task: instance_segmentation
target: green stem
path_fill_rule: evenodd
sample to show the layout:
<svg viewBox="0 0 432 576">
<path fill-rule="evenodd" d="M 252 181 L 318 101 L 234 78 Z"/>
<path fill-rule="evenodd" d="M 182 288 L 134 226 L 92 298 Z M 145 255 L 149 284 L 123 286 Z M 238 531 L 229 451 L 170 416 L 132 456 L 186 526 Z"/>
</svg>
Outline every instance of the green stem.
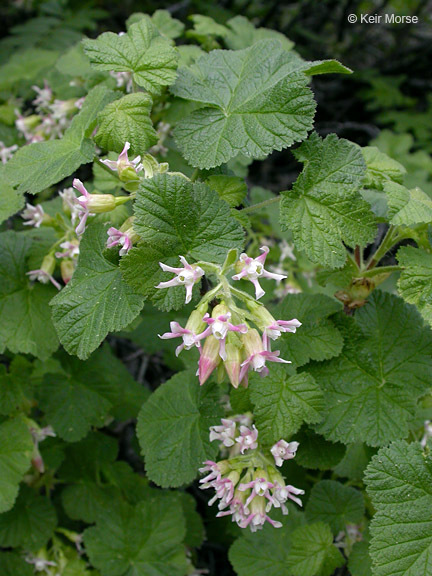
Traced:
<svg viewBox="0 0 432 576">
<path fill-rule="evenodd" d="M 392 266 L 391 265 L 389 266 L 375 267 L 365 271 L 361 273 L 361 277 L 368 278 L 369 278 L 382 274 L 390 273 L 398 271 L 402 270 L 401 269 L 400 267 L 396 265 Z"/>
<path fill-rule="evenodd" d="M 366 265 L 367 270 L 374 268 L 393 246 L 399 242 L 404 236 L 399 235 L 397 228 L 393 226 L 390 226 L 382 242 L 374 254 L 370 256 Z"/>
<path fill-rule="evenodd" d="M 251 206 L 249 206 L 240 210 L 241 213 L 246 214 L 255 212 L 260 210 L 261 209 L 273 204 L 279 201 L 280 199 L 280 194 L 279 196 L 275 196 L 271 198 Z"/>
</svg>

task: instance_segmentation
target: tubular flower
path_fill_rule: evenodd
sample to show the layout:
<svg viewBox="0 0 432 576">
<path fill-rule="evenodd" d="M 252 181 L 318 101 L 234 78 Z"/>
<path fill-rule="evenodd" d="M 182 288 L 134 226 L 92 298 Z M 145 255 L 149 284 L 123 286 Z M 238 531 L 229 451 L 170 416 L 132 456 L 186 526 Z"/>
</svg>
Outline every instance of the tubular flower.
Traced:
<svg viewBox="0 0 432 576">
<path fill-rule="evenodd" d="M 183 268 L 169 266 L 160 262 L 159 264 L 163 271 L 171 272 L 177 275 L 169 281 L 159 283 L 156 287 L 159 289 L 177 286 L 185 286 L 186 290 L 186 295 L 185 304 L 191 302 L 193 285 L 198 282 L 200 278 L 204 275 L 204 271 L 197 265 L 190 265 L 183 256 L 179 256 L 180 260 L 183 265 Z"/>
<path fill-rule="evenodd" d="M 176 349 L 176 356 L 178 356 L 183 349 L 188 350 L 196 346 L 201 352 L 201 341 L 205 336 L 204 331 L 205 325 L 201 320 L 202 312 L 199 310 L 194 310 L 191 314 L 184 329 L 177 321 L 170 322 L 170 327 L 171 331 L 158 336 L 162 339 L 169 339 L 181 337 L 183 341 Z"/>
<path fill-rule="evenodd" d="M 39 204 L 34 206 L 26 202 L 26 208 L 20 216 L 25 220 L 24 225 L 27 226 L 33 226 L 38 229 L 44 221 L 45 213 L 43 207 Z"/>
<path fill-rule="evenodd" d="M 61 243 L 59 247 L 63 249 L 63 252 L 56 252 L 55 254 L 56 258 L 65 258 L 76 259 L 78 256 L 80 251 L 79 249 L 79 245 L 78 241 L 66 241 Z"/>
<path fill-rule="evenodd" d="M 86 189 L 82 182 L 78 179 L 73 180 L 73 187 L 83 195 L 75 199 L 75 203 L 79 214 L 80 221 L 75 231 L 77 235 L 81 235 L 84 233 L 86 224 L 88 217 L 100 213 L 112 211 L 116 206 L 116 198 L 110 194 L 90 194 Z"/>
<path fill-rule="evenodd" d="M 284 460 L 286 460 L 294 458 L 299 444 L 298 442 L 291 442 L 289 443 L 282 439 L 272 446 L 271 450 L 270 450 L 275 460 L 275 464 L 279 467 L 282 466 Z"/>
<path fill-rule="evenodd" d="M 138 174 L 143 168 L 141 161 L 141 156 L 138 156 L 132 160 L 129 160 L 128 155 L 128 151 L 131 145 L 126 141 L 124 147 L 117 160 L 115 161 L 107 159 L 100 161 L 112 170 L 118 172 L 120 180 L 125 180 L 136 179 Z"/>
<path fill-rule="evenodd" d="M 26 273 L 31 281 L 38 281 L 44 284 L 50 282 L 59 290 L 61 290 L 61 285 L 54 279 L 53 274 L 55 269 L 56 263 L 55 259 L 53 254 L 49 254 L 44 257 L 41 266 L 41 268 L 39 269 L 32 270 Z"/>
<path fill-rule="evenodd" d="M 220 440 L 225 447 L 232 447 L 235 443 L 236 424 L 233 420 L 227 419 L 221 419 L 222 425 L 218 426 L 210 426 L 210 443 L 214 440 Z"/>
<path fill-rule="evenodd" d="M 267 255 L 269 253 L 269 249 L 266 245 L 259 249 L 263 253 L 255 259 L 249 257 L 246 253 L 242 253 L 239 260 L 239 263 L 242 267 L 240 272 L 232 277 L 233 280 L 245 279 L 251 281 L 255 288 L 256 299 L 261 298 L 266 292 L 261 288 L 258 278 L 267 278 L 277 280 L 281 280 L 287 278 L 287 276 L 270 272 L 265 270 L 264 266 Z"/>
<path fill-rule="evenodd" d="M 236 441 L 240 446 L 240 450 L 241 454 L 244 454 L 245 450 L 253 449 L 257 448 L 258 444 L 257 440 L 258 438 L 258 431 L 254 424 L 251 429 L 245 426 L 240 426 L 240 436 L 236 437 Z"/>
<path fill-rule="evenodd" d="M 282 363 L 290 363 L 292 362 L 279 358 L 280 351 L 273 352 L 266 350 L 257 330 L 253 329 L 243 336 L 243 340 L 247 356 L 246 360 L 241 365 L 240 382 L 246 375 L 250 368 L 265 377 L 269 372 L 266 366 L 266 361 Z"/>
</svg>

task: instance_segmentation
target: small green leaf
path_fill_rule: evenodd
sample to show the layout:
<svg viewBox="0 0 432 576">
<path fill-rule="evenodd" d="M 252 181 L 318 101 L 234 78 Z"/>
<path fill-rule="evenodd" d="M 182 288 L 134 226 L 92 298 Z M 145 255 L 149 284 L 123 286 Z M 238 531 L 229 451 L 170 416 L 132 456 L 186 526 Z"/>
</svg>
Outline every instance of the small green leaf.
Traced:
<svg viewBox="0 0 432 576">
<path fill-rule="evenodd" d="M 346 452 L 343 458 L 334 468 L 334 472 L 340 477 L 356 481 L 362 481 L 365 469 L 376 450 L 369 447 L 362 443 L 358 442 L 358 443 L 349 444 L 346 448 Z"/>
<path fill-rule="evenodd" d="M 313 524 L 299 527 L 291 534 L 292 544 L 289 554 L 289 563 L 290 573 L 294 576 L 331 576 L 335 569 L 343 565 L 344 559 L 340 551 L 333 544 L 333 536 L 330 527 L 321 521 Z"/>
<path fill-rule="evenodd" d="M 364 186 L 368 188 L 374 188 L 378 190 L 383 190 L 383 185 L 387 182 L 394 182 L 402 184 L 407 170 L 398 162 L 382 152 L 374 146 L 362 147 L 362 151 L 366 164 L 366 173 L 364 182 Z"/>
<path fill-rule="evenodd" d="M 205 181 L 206 183 L 211 189 L 216 191 L 221 199 L 227 202 L 230 206 L 235 207 L 240 206 L 245 200 L 247 193 L 247 186 L 244 180 L 237 176 L 230 176 L 222 174 L 216 174 L 208 177 Z"/>
<path fill-rule="evenodd" d="M 10 231 L 0 234 L 0 314 L 1 318 L 0 329 L 0 350 L 5 347 L 14 353 L 28 353 L 46 359 L 58 348 L 58 339 L 50 318 L 49 303 L 56 291 L 53 286 L 39 283 L 31 283 L 26 275 L 27 269 L 26 261 L 32 247 L 31 239 L 24 234 Z"/>
<path fill-rule="evenodd" d="M 321 365 L 309 366 L 308 370 L 324 390 L 325 406 L 323 422 L 316 429 L 330 440 L 336 440 L 344 443 L 363 442 L 371 446 L 381 446 L 393 439 L 406 437 L 409 430 L 408 424 L 415 414 L 416 402 L 431 386 L 431 367 L 432 335 L 429 329 L 425 328 L 417 311 L 395 296 L 375 291 L 368 300 L 367 305 L 356 312 L 355 323 L 346 318 L 341 318 L 340 327 L 346 336 L 344 349 L 339 357 Z"/>
<path fill-rule="evenodd" d="M 18 486 L 24 474 L 29 468 L 33 451 L 33 442 L 29 431 L 23 420 L 18 418 L 6 421 L 0 424 L 0 514 L 10 509 L 13 505 L 18 493 Z"/>
<path fill-rule="evenodd" d="M 235 51 L 225 51 L 215 50 L 200 58 L 192 67 L 179 69 L 179 77 L 172 90 L 176 96 L 201 103 L 205 105 L 180 121 L 174 131 L 175 138 L 186 159 L 194 166 L 209 168 L 221 165 L 241 153 L 249 157 L 257 158 L 265 156 L 274 150 L 280 150 L 304 139 L 312 126 L 315 104 L 306 76 L 299 70 L 298 58 L 283 50 L 278 40 L 265 40 L 243 50 Z"/>
<path fill-rule="evenodd" d="M 15 191 L 4 175 L 4 167 L 0 166 L 0 225 L 5 220 L 14 215 L 24 207 L 24 197 L 20 192 Z"/>
<path fill-rule="evenodd" d="M 148 477 L 161 487 L 174 487 L 189 483 L 198 475 L 198 469 L 204 461 L 215 457 L 218 450 L 217 443 L 209 443 L 209 426 L 216 424 L 222 413 L 218 405 L 215 388 L 211 386 L 200 388 L 194 370 L 177 374 L 158 388 L 143 406 L 138 418 L 137 434 L 145 459 Z"/>
<path fill-rule="evenodd" d="M 304 251 L 312 261 L 331 268 L 339 268 L 346 262 L 347 254 L 344 242 L 353 248 L 356 244 L 364 246 L 374 238 L 376 227 L 373 214 L 368 205 L 360 196 L 359 189 L 365 175 L 365 165 L 360 147 L 331 133 L 323 140 L 315 132 L 295 153 L 298 160 L 305 163 L 305 167 L 291 190 L 282 193 L 281 212 L 281 223 L 291 229 L 297 246 Z"/>
<path fill-rule="evenodd" d="M 120 99 L 108 104 L 98 115 L 99 127 L 96 137 L 97 144 L 106 150 L 114 151 L 119 153 L 122 151 L 126 141 L 129 141 L 131 145 L 131 154 L 141 154 L 157 142 L 157 136 L 150 117 L 150 113 L 152 105 L 152 100 L 149 95 L 142 93 L 133 93 L 124 96 Z"/>
<path fill-rule="evenodd" d="M 363 517 L 365 507 L 362 493 L 353 488 L 331 480 L 323 480 L 313 486 L 306 508 L 306 516 L 309 522 L 321 521 L 329 523 L 334 535 L 345 529 L 347 524 L 359 524 Z"/>
<path fill-rule="evenodd" d="M 34 576 L 34 571 L 32 566 L 26 562 L 22 556 L 17 553 L 11 552 L 0 552 L 0 573 L 4 576 Z"/>
<path fill-rule="evenodd" d="M 101 224 L 95 223 L 88 227 L 81 243 L 77 268 L 71 281 L 52 301 L 53 311 L 53 320 L 61 341 L 66 350 L 82 359 L 86 359 L 94 351 L 109 332 L 123 329 L 138 315 L 143 305 L 143 298 L 123 281 L 118 266 L 110 261 L 105 253 L 106 243 L 106 227 Z"/>
<path fill-rule="evenodd" d="M 432 199 L 424 192 L 420 188 L 416 188 L 409 190 L 403 186 L 395 183 L 388 183 L 384 185 L 384 189 L 387 196 L 389 217 L 391 224 L 399 226 L 401 225 L 408 226 L 414 225 L 420 223 L 432 223 Z"/>
<path fill-rule="evenodd" d="M 21 356 L 15 356 L 9 366 L 9 371 L 6 370 L 6 366 L 0 365 L 0 414 L 7 415 L 13 414 L 14 412 L 22 410 L 30 405 L 30 400 L 28 397 L 31 387 L 30 376 L 33 365 Z"/>
<path fill-rule="evenodd" d="M 410 246 L 406 246 L 399 249 L 397 255 L 397 259 L 400 265 L 403 269 L 398 282 L 399 292 L 406 302 L 416 305 L 425 320 L 432 326 L 432 255 L 420 249 Z"/>
<path fill-rule="evenodd" d="M 42 496 L 30 488 L 23 486 L 13 509 L 4 514 L 0 515 L 0 546 L 5 547 L 16 547 L 21 546 L 36 551 L 46 543 L 52 535 L 57 523 L 57 519 L 55 509 L 52 503 L 46 496 Z"/>
<path fill-rule="evenodd" d="M 262 40 L 269 39 L 278 40 L 283 48 L 283 49 L 288 51 L 292 49 L 295 44 L 286 37 L 286 36 L 275 30 L 264 28 L 255 28 L 253 24 L 245 17 L 239 15 L 227 21 L 227 27 L 229 31 L 225 38 L 226 45 L 231 49 L 238 50 L 246 48 Z"/>
<path fill-rule="evenodd" d="M 175 495 L 157 494 L 133 507 L 117 502 L 100 514 L 95 527 L 88 528 L 84 534 L 84 544 L 92 565 L 99 569 L 104 576 L 183 576 L 187 570 L 184 547 L 182 543 L 185 533 L 185 523 L 180 503 Z"/>
<path fill-rule="evenodd" d="M 121 72 L 130 71 L 134 80 L 140 86 L 152 94 L 160 94 L 163 87 L 172 84 L 176 77 L 177 60 L 178 58 L 176 49 L 171 46 L 169 40 L 160 36 L 156 28 L 148 18 L 143 18 L 131 25 L 127 33 L 120 36 L 111 32 L 102 33 L 96 40 L 84 39 L 83 43 L 84 49 L 92 64 L 98 70 Z"/>
<path fill-rule="evenodd" d="M 303 422 L 314 423 L 319 421 L 321 417 L 320 413 L 323 406 L 323 393 L 312 377 L 306 373 L 296 374 L 288 377 L 285 369 L 280 367 L 274 367 L 266 378 L 262 379 L 256 374 L 251 375 L 250 388 L 250 397 L 254 407 L 254 414 L 261 441 L 270 445 L 281 439 L 288 439 L 299 429 Z"/>
<path fill-rule="evenodd" d="M 376 509 L 376 513 L 371 523 L 371 536 L 370 554 L 372 558 L 372 568 L 374 576 L 427 576 L 431 573 L 432 543 L 432 518 L 430 512 L 432 508 L 432 463 L 430 451 L 423 453 L 419 443 L 408 444 L 402 440 L 394 443 L 389 447 L 381 449 L 368 466 L 365 477 L 368 492 Z"/>
</svg>

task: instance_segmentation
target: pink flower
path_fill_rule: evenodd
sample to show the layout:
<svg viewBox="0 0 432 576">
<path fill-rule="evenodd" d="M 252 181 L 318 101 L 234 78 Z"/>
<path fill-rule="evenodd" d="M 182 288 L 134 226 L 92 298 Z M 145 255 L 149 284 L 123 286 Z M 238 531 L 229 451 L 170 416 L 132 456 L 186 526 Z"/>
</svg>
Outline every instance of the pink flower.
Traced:
<svg viewBox="0 0 432 576">
<path fill-rule="evenodd" d="M 177 321 L 171 321 L 170 326 L 171 331 L 158 336 L 162 339 L 170 339 L 180 337 L 183 339 L 183 343 L 177 347 L 175 353 L 177 357 L 183 349 L 189 350 L 195 346 L 199 349 L 201 348 L 201 340 L 205 337 L 205 333 L 195 334 L 192 330 L 182 327 Z"/>
<path fill-rule="evenodd" d="M 293 501 L 300 506 L 302 506 L 302 501 L 296 496 L 305 494 L 304 490 L 298 489 L 291 485 L 285 485 L 275 484 L 273 492 L 273 506 L 276 508 L 281 508 L 284 515 L 288 514 L 288 510 L 285 504 L 289 499 Z M 267 505 L 268 509 L 272 507 Z"/>
<path fill-rule="evenodd" d="M 261 298 L 265 293 L 259 283 L 258 278 L 268 278 L 276 280 L 281 280 L 286 278 L 288 276 L 268 272 L 264 267 L 265 261 L 270 249 L 266 246 L 260 248 L 262 254 L 254 259 L 250 257 L 245 253 L 241 253 L 240 260 L 243 266 L 241 272 L 232 277 L 233 280 L 239 280 L 243 278 L 252 282 L 255 288 L 256 299 Z"/>
<path fill-rule="evenodd" d="M 266 361 L 269 361 L 281 363 L 292 363 L 289 361 L 279 358 L 280 351 L 271 352 L 265 349 L 265 347 L 257 331 L 254 329 L 248 332 L 243 338 L 244 345 L 248 356 L 246 360 L 241 365 L 240 380 L 241 382 L 251 368 L 265 377 L 269 372 L 266 366 Z"/>
<path fill-rule="evenodd" d="M 225 348 L 226 344 L 226 338 L 229 331 L 239 332 L 243 334 L 247 332 L 248 328 L 245 324 L 235 325 L 229 322 L 232 313 L 228 312 L 211 318 L 207 312 L 203 317 L 203 321 L 208 324 L 209 328 L 205 333 L 206 335 L 210 333 L 220 342 L 219 354 L 223 361 L 227 360 L 227 356 Z"/>
<path fill-rule="evenodd" d="M 265 478 L 257 478 L 252 481 L 248 483 L 244 484 L 240 484 L 238 488 L 241 491 L 245 491 L 251 488 L 251 492 L 245 503 L 245 507 L 248 507 L 251 503 L 253 499 L 257 496 L 263 497 L 269 500 L 272 505 L 273 499 L 269 491 L 275 486 Z"/>
<path fill-rule="evenodd" d="M 120 245 L 121 247 L 119 254 L 121 256 L 126 255 L 133 246 L 132 240 L 126 232 L 123 232 L 113 227 L 110 227 L 107 232 L 108 236 L 107 247 L 110 248 Z"/>
<path fill-rule="evenodd" d="M 219 464 L 209 460 L 204 462 L 205 466 L 199 469 L 199 472 L 202 473 L 211 472 L 204 478 L 200 479 L 200 483 L 206 484 L 205 488 L 210 487 L 211 483 L 215 480 L 219 480 L 222 474 L 222 470 L 220 469 Z"/>
<path fill-rule="evenodd" d="M 62 243 L 61 242 L 60 247 L 65 251 L 61 252 L 56 252 L 55 254 L 56 258 L 69 258 L 74 259 L 78 256 L 80 251 L 79 248 L 79 244 L 74 242 L 66 241 Z"/>
<path fill-rule="evenodd" d="M 291 459 L 295 457 L 299 444 L 298 442 L 291 442 L 289 443 L 282 439 L 273 445 L 270 451 L 274 458 L 276 466 L 281 467 L 284 460 Z"/>
<path fill-rule="evenodd" d="M 42 284 L 46 284 L 50 282 L 59 290 L 61 290 L 61 286 L 54 278 L 51 274 L 42 269 L 36 269 L 30 271 L 26 273 L 31 281 L 38 281 L 42 283 Z"/>
<path fill-rule="evenodd" d="M 75 178 L 73 181 L 73 187 L 83 195 L 75 199 L 75 206 L 77 210 L 79 219 L 79 223 L 75 230 L 77 235 L 81 235 L 84 233 L 88 217 L 95 214 L 90 214 L 89 208 L 88 206 L 90 198 L 90 194 L 80 180 Z"/>
<path fill-rule="evenodd" d="M 256 449 L 258 445 L 257 441 L 258 435 L 258 431 L 254 424 L 252 430 L 245 426 L 240 426 L 240 436 L 235 439 L 240 446 L 241 447 L 240 452 L 243 454 L 245 450 L 252 449 Z"/>
<path fill-rule="evenodd" d="M 122 151 L 118 157 L 117 161 L 107 159 L 100 161 L 111 169 L 111 170 L 119 172 L 123 170 L 128 167 L 133 169 L 137 173 L 143 169 L 143 165 L 141 163 L 141 156 L 137 156 L 133 161 L 129 161 L 128 156 L 128 151 L 130 148 L 130 143 L 126 142 Z"/>
<path fill-rule="evenodd" d="M 182 268 L 171 267 L 160 262 L 159 264 L 163 271 L 171 272 L 177 275 L 169 281 L 159 283 L 156 287 L 159 289 L 177 286 L 185 286 L 186 290 L 186 295 L 185 304 L 191 302 L 193 285 L 198 282 L 200 278 L 204 275 L 204 271 L 197 265 L 190 265 L 183 256 L 179 256 L 180 260 L 183 265 Z"/>
<path fill-rule="evenodd" d="M 18 150 L 18 145 L 13 145 L 7 148 L 3 141 L 0 141 L 0 159 L 3 164 L 5 164 L 12 158 L 15 151 Z"/>
<path fill-rule="evenodd" d="M 236 424 L 233 420 L 227 419 L 221 419 L 222 425 L 210 427 L 210 442 L 217 440 L 221 441 L 225 447 L 232 447 L 235 443 Z"/>
<path fill-rule="evenodd" d="M 45 79 L 44 82 L 44 87 L 40 89 L 37 85 L 31 87 L 37 93 L 37 97 L 33 101 L 33 103 L 38 110 L 44 109 L 48 108 L 53 96 L 52 91 L 49 85 Z"/>
<path fill-rule="evenodd" d="M 287 333 L 285 332 L 295 333 L 297 328 L 298 328 L 303 324 L 296 319 L 293 319 L 288 321 L 281 320 L 277 320 L 268 326 L 264 328 L 263 335 L 263 343 L 265 350 L 270 351 L 270 343 L 269 339 L 275 340 L 281 336 L 281 333 Z"/>
<path fill-rule="evenodd" d="M 27 202 L 26 207 L 21 216 L 24 220 L 28 220 L 23 224 L 26 226 L 34 226 L 35 228 L 39 228 L 43 222 L 45 213 L 43 208 L 40 204 L 33 206 Z"/>
</svg>

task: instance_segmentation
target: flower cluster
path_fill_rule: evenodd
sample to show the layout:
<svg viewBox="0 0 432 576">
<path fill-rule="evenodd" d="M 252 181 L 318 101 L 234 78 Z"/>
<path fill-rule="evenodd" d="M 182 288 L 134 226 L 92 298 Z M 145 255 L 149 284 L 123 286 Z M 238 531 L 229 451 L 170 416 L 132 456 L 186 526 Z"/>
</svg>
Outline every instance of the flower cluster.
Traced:
<svg viewBox="0 0 432 576">
<path fill-rule="evenodd" d="M 58 138 L 60 138 L 68 127 L 73 116 L 82 106 L 84 98 L 74 98 L 67 100 L 61 100 L 55 99 L 52 90 L 45 80 L 43 89 L 37 86 L 32 87 L 38 96 L 32 102 L 35 109 L 36 113 L 28 116 L 23 116 L 18 109 L 15 111 L 16 119 L 15 123 L 16 127 L 28 144 Z"/>
<path fill-rule="evenodd" d="M 182 338 L 182 342 L 176 349 L 177 356 L 183 349 L 199 348 L 198 373 L 200 384 L 204 384 L 216 369 L 220 378 L 226 373 L 232 385 L 237 388 L 240 384 L 246 387 L 248 383 L 248 373 L 252 370 L 265 377 L 268 373 L 267 362 L 290 363 L 280 357 L 280 352 L 271 350 L 271 342 L 278 339 L 282 333 L 290 332 L 294 333 L 301 324 L 297 319 L 285 320 L 276 320 L 265 307 L 248 294 L 232 288 L 222 273 L 217 272 L 215 265 L 211 265 L 221 281 L 219 293 L 217 287 L 209 293 L 221 301 L 208 313 L 209 296 L 205 295 L 191 315 L 184 328 L 177 322 L 170 322 L 171 331 L 161 335 L 162 339 Z M 203 278 L 208 263 L 189 264 L 184 257 L 180 256 L 182 267 L 174 267 L 160 262 L 161 270 L 175 274 L 171 280 L 158 283 L 156 288 L 160 289 L 181 286 L 186 288 L 186 303 L 191 302 L 193 287 Z M 242 253 L 236 266 L 242 270 L 231 278 L 235 281 L 244 278 L 254 283 L 257 300 L 264 294 L 258 281 L 258 277 L 267 277 L 275 279 L 275 274 L 268 273 L 263 266 L 269 249 L 262 246 L 260 257 L 253 259 Z M 248 310 L 239 308 L 233 301 L 233 295 L 244 302 Z"/>
<path fill-rule="evenodd" d="M 272 519 L 268 514 L 273 508 L 280 509 L 283 515 L 288 514 L 287 502 L 291 500 L 301 506 L 301 500 L 297 497 L 305 492 L 286 483 L 276 466 L 281 466 L 284 461 L 295 457 L 298 443 L 281 440 L 270 449 L 274 462 L 258 448 L 258 431 L 255 426 L 250 427 L 250 420 L 246 414 L 222 420 L 220 426 L 210 427 L 210 441 L 219 440 L 225 448 L 230 448 L 228 458 L 218 462 L 206 461 L 200 471 L 205 477 L 200 480 L 201 489 L 214 488 L 215 494 L 208 503 L 212 506 L 217 500 L 219 511 L 216 517 L 231 516 L 241 529 L 249 527 L 252 532 L 262 528 L 266 522 L 277 528 L 282 526 L 281 522 Z"/>
</svg>

